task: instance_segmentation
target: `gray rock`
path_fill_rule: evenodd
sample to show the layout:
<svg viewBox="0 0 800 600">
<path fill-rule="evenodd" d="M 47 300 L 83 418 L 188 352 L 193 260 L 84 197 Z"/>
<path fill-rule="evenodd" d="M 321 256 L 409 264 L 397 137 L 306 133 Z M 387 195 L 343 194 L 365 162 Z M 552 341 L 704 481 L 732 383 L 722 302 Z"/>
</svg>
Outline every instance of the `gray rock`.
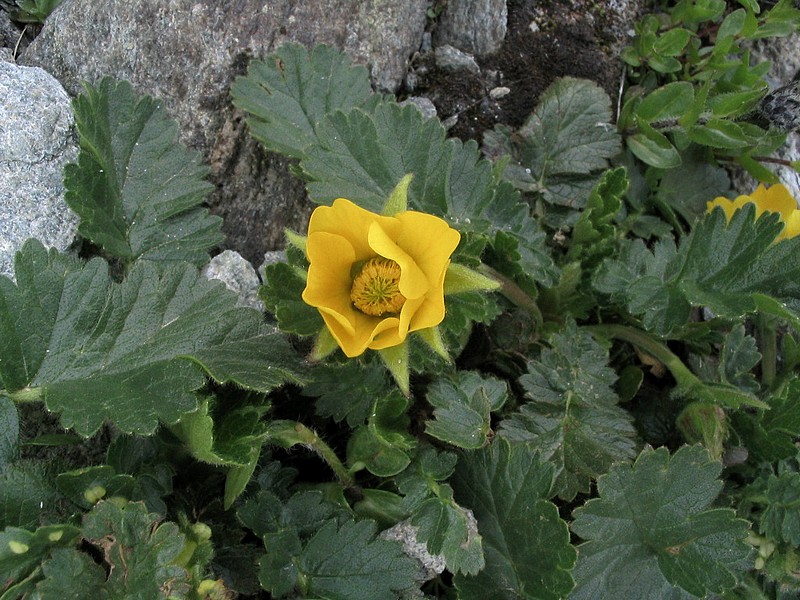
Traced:
<svg viewBox="0 0 800 600">
<path fill-rule="evenodd" d="M 433 39 L 437 45 L 451 45 L 463 51 L 479 56 L 490 54 L 498 50 L 502 44 L 506 35 L 508 14 L 506 0 L 449 0 L 441 16 Z"/>
<path fill-rule="evenodd" d="M 73 130 L 74 119 L 69 98 L 59 83 L 42 69 L 18 66 L 9 62 L 0 62 L 0 274 L 11 275 L 14 254 L 28 238 L 35 237 L 47 246 L 65 250 L 74 241 L 78 222 L 77 216 L 69 210 L 64 202 L 63 169 L 65 164 L 76 159 L 77 151 Z"/>
<path fill-rule="evenodd" d="M 449 72 L 467 71 L 476 74 L 480 72 L 480 68 L 472 55 L 462 51 L 450 45 L 444 45 L 437 47 L 434 51 L 435 65 L 444 71 Z"/>
<path fill-rule="evenodd" d="M 766 76 L 767 80 L 774 92 L 779 88 L 789 85 L 800 69 L 800 38 L 796 35 L 779 38 L 768 38 L 755 42 L 751 50 L 751 60 L 754 65 L 766 61 L 771 61 L 770 71 Z M 767 165 L 778 177 L 800 204 L 800 174 L 791 168 Z M 800 134 L 796 131 L 788 135 L 786 144 L 774 153 L 774 157 L 790 161 L 800 160 Z M 732 174 L 732 185 L 736 194 L 748 194 L 757 187 L 758 182 L 744 171 L 736 170 Z M 776 121 L 777 125 L 786 123 Z"/>
<path fill-rule="evenodd" d="M 437 114 L 436 108 L 432 101 L 428 98 L 423 96 L 413 96 L 399 103 L 402 105 L 412 104 L 422 113 L 425 118 L 435 118 Z"/>
<path fill-rule="evenodd" d="M 420 569 L 414 579 L 420 584 L 434 578 L 445 570 L 446 564 L 443 556 L 430 554 L 425 543 L 420 543 L 417 539 L 418 527 L 412 525 L 410 519 L 398 523 L 380 534 L 381 538 L 400 542 L 406 555 L 417 560 Z"/>
<path fill-rule="evenodd" d="M 209 200 L 213 212 L 225 218 L 226 246 L 237 249 L 250 261 L 258 260 L 265 250 L 283 246 L 283 227 L 303 230 L 311 207 L 305 199 L 304 185 L 288 174 L 288 161 L 265 152 L 248 135 L 242 113 L 231 106 L 229 89 L 234 77 L 244 73 L 249 60 L 266 56 L 287 41 L 297 41 L 309 47 L 322 42 L 347 51 L 355 61 L 367 65 L 376 89 L 393 92 L 403 79 L 410 56 L 419 47 L 426 21 L 427 0 L 412 0 L 389 3 L 378 0 L 322 0 L 311 2 L 288 0 L 238 0 L 232 3 L 215 0 L 66 0 L 46 22 L 41 33 L 21 57 L 23 63 L 42 66 L 58 78 L 72 95 L 80 92 L 80 81 L 96 82 L 103 74 L 129 80 L 139 92 L 161 99 L 169 114 L 179 121 L 183 143 L 202 151 L 212 170 L 210 179 L 217 185 Z"/>
<path fill-rule="evenodd" d="M 212 258 L 202 271 L 205 277 L 222 281 L 226 287 L 239 295 L 238 305 L 250 307 L 263 311 L 264 307 L 258 296 L 258 289 L 260 285 L 260 281 L 253 266 L 236 251 L 227 250 Z"/>
</svg>

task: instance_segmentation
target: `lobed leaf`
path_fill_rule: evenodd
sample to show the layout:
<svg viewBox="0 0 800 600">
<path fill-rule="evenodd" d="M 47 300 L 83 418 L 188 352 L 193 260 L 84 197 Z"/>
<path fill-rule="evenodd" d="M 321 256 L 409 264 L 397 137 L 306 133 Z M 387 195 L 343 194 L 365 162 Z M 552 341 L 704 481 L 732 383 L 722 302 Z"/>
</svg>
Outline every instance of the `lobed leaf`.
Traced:
<svg viewBox="0 0 800 600">
<path fill-rule="evenodd" d="M 592 480 L 607 471 L 614 462 L 631 460 L 634 456 L 636 435 L 630 414 L 618 406 L 618 398 L 612 387 L 616 379 L 614 371 L 608 367 L 608 352 L 589 335 L 570 322 L 563 333 L 554 335 L 551 342 L 552 347 L 542 351 L 540 359 L 528 362 L 528 373 L 519 379 L 528 400 L 517 412 L 500 423 L 499 436 L 517 442 L 524 442 L 541 453 L 543 459 L 554 465 L 556 470 L 555 493 L 562 499 L 571 500 L 579 493 L 589 493 Z"/>
<path fill-rule="evenodd" d="M 478 449 L 484 445 L 491 430 L 490 413 L 499 410 L 509 396 L 505 382 L 492 378 L 485 378 L 474 372 L 457 371 L 451 379 L 439 379 L 428 390 L 426 399 L 434 408 L 434 419 L 428 421 L 425 430 L 428 435 L 461 448 Z"/>
<path fill-rule="evenodd" d="M 198 405 L 193 392 L 204 383 L 203 373 L 195 365 L 205 368 L 210 375 L 265 389 L 288 376 L 294 381 L 300 378 L 297 369 L 288 375 L 285 348 L 273 375 L 269 363 L 257 367 L 249 353 L 253 348 L 243 340 L 268 341 L 259 311 L 237 307 L 235 295 L 220 284 L 205 279 L 189 264 L 160 266 L 148 261 L 136 262 L 123 283 L 112 282 L 105 262 L 95 258 L 81 267 L 67 263 L 56 253 L 47 251 L 36 241 L 28 241 L 18 255 L 16 264 L 17 286 L 0 277 L 0 321 L 6 325 L 12 339 L 25 341 L 0 347 L 4 383 L 19 393 L 39 393 L 51 411 L 61 412 L 61 423 L 88 437 L 108 418 L 125 432 L 151 433 L 160 420 L 171 424 Z M 35 323 L 38 331 L 33 338 L 25 338 L 31 322 Z M 51 284 L 47 292 L 37 295 L 43 282 Z M 36 303 L 27 305 L 25 299 L 38 295 Z M 210 348 L 222 349 L 224 358 L 214 354 Z"/>
<path fill-rule="evenodd" d="M 641 241 L 625 241 L 618 257 L 604 261 L 594 278 L 594 288 L 626 304 L 630 313 L 640 317 L 645 327 L 661 335 L 669 334 L 688 323 L 690 306 L 704 306 L 719 316 L 736 318 L 756 310 L 759 296 L 767 296 L 780 302 L 790 314 L 797 314 L 800 309 L 800 261 L 794 260 L 800 250 L 800 237 L 773 243 L 781 227 L 776 214 L 766 215 L 755 221 L 753 205 L 746 205 L 744 209 L 737 211 L 728 225 L 722 210 L 715 210 L 697 225 L 677 250 L 671 240 L 656 243 L 652 251 L 646 249 Z"/>
<path fill-rule="evenodd" d="M 149 97 L 137 98 L 130 84 L 105 77 L 94 87 L 88 87 L 73 103 L 81 149 L 77 164 L 68 165 L 65 170 L 66 203 L 81 217 L 79 233 L 128 265 L 139 258 L 169 263 L 186 260 L 199 266 L 208 261 L 208 251 L 222 241 L 221 220 L 200 206 L 213 186 L 204 179 L 208 171 L 201 163 L 199 153 L 189 151 L 177 142 L 177 125 L 157 102 Z"/>
<path fill-rule="evenodd" d="M 270 150 L 295 158 L 304 158 L 306 149 L 317 143 L 317 129 L 325 116 L 339 110 L 347 110 L 364 104 L 372 94 L 367 71 L 363 66 L 351 66 L 346 54 L 324 45 L 318 45 L 309 53 L 301 44 L 282 44 L 277 52 L 265 61 L 251 61 L 247 76 L 237 78 L 231 89 L 234 105 L 249 113 L 248 122 L 252 135 Z"/>
<path fill-rule="evenodd" d="M 524 444 L 511 444 L 500 438 L 485 449 L 461 455 L 452 482 L 456 499 L 474 512 L 485 549 L 486 567 L 476 575 L 455 575 L 454 582 L 463 600 L 503 600 L 510 597 L 523 598 L 557 599 L 566 596 L 574 584 L 570 571 L 575 563 L 575 549 L 570 545 L 567 524 L 560 519 L 556 506 L 547 500 L 551 492 L 554 475 L 553 467 L 544 462 Z"/>
<path fill-rule="evenodd" d="M 723 486 L 718 478 L 722 464 L 710 460 L 706 450 L 698 446 L 683 446 L 672 457 L 666 448 L 645 449 L 632 464 L 617 464 L 598 480 L 598 496 L 574 511 L 573 532 L 585 540 L 578 548 L 578 561 L 574 574 L 577 584 L 570 597 L 576 600 L 603 597 L 678 598 L 703 597 L 710 593 L 720 593 L 737 585 L 737 573 L 743 568 L 750 549 L 744 542 L 749 524 L 736 518 L 733 510 L 711 507 Z"/>
</svg>

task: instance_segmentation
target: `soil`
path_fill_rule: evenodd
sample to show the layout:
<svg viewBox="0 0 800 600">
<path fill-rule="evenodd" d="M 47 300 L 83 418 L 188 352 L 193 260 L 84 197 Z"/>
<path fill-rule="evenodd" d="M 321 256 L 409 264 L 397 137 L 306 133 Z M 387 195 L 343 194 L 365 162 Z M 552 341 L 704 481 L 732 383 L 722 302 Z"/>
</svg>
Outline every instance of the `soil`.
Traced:
<svg viewBox="0 0 800 600">
<path fill-rule="evenodd" d="M 534 109 L 541 93 L 558 77 L 567 76 L 591 79 L 603 87 L 612 99 L 616 97 L 621 68 L 617 53 L 621 43 L 619 25 L 599 3 L 523 0 L 508 0 L 508 27 L 504 44 L 495 54 L 476 58 L 481 70 L 477 75 L 464 71 L 455 74 L 436 68 L 432 52 L 418 55 L 411 64 L 415 88 L 401 90 L 400 96 L 425 96 L 432 101 L 441 120 L 446 123 L 457 118 L 449 133 L 464 140 L 474 139 L 480 143 L 484 132 L 501 123 L 517 128 L 521 126 Z M 504 96 L 494 99 L 490 92 L 500 86 L 511 90 Z"/>
</svg>

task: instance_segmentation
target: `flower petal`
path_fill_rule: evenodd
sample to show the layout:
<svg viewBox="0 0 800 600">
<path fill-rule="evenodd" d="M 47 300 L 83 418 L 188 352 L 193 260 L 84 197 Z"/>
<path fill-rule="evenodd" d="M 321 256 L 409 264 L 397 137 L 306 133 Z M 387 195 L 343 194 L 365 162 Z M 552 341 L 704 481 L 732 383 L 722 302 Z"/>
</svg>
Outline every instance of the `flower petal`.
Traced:
<svg viewBox="0 0 800 600">
<path fill-rule="evenodd" d="M 761 212 L 768 211 L 780 213 L 783 219 L 787 218 L 798 208 L 795 200 L 791 195 L 788 189 L 783 184 L 776 184 L 772 185 L 767 189 L 762 183 L 750 196 L 755 202 L 759 209 L 758 216 L 760 216 Z"/>
<path fill-rule="evenodd" d="M 319 308 L 320 312 L 328 328 L 346 356 L 352 358 L 360 355 L 368 348 L 381 348 L 386 346 L 395 345 L 402 341 L 397 334 L 399 321 L 396 317 L 382 318 L 365 315 L 357 311 L 353 311 L 354 315 L 352 331 L 342 325 L 336 314 L 332 314 L 324 308 Z"/>
<path fill-rule="evenodd" d="M 414 299 L 422 297 L 428 290 L 430 284 L 425 274 L 411 257 L 397 244 L 393 240 L 394 236 L 390 236 L 379 223 L 375 222 L 369 228 L 369 245 L 375 253 L 394 261 L 400 266 L 401 274 L 399 285 L 400 292 L 408 299 Z"/>
<path fill-rule="evenodd" d="M 349 241 L 355 252 L 355 261 L 365 260 L 375 255 L 368 243 L 368 234 L 370 227 L 373 223 L 379 223 L 384 228 L 393 233 L 399 229 L 399 224 L 392 217 L 384 217 L 368 211 L 343 198 L 335 199 L 331 207 L 321 206 L 315 209 L 311 217 L 308 230 L 309 236 L 316 232 L 323 232 L 334 233 L 343 237 Z"/>
<path fill-rule="evenodd" d="M 427 214 L 414 211 L 408 211 L 395 216 L 403 226 L 395 239 L 397 243 L 414 261 L 427 277 L 430 285 L 439 285 L 443 270 L 448 266 L 450 257 L 458 245 L 460 240 L 459 232 L 451 228 L 444 220 Z"/>
<path fill-rule="evenodd" d="M 355 258 L 355 252 L 349 241 L 343 237 L 332 233 L 318 231 L 308 236 L 307 247 L 307 254 L 311 263 L 309 268 L 306 287 L 302 294 L 302 299 L 309 305 L 325 311 L 340 322 L 341 326 L 352 333 L 355 328 L 354 322 L 355 310 L 350 299 L 350 291 L 352 284 L 350 270 Z"/>
</svg>

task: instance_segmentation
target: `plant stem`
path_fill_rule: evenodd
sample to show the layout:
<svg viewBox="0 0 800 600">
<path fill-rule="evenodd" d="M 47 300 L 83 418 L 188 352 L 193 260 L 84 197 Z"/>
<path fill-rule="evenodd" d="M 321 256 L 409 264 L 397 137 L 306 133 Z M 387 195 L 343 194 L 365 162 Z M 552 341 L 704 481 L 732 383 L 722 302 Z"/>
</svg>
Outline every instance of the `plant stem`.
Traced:
<svg viewBox="0 0 800 600">
<path fill-rule="evenodd" d="M 329 445 L 322 440 L 315 432 L 301 423 L 295 421 L 279 420 L 271 423 L 268 427 L 268 434 L 267 441 L 288 448 L 298 444 L 304 445 L 323 459 L 333 471 L 344 487 L 351 487 L 355 484 L 352 476 Z"/>
<path fill-rule="evenodd" d="M 617 338 L 630 343 L 640 348 L 661 362 L 670 372 L 679 384 L 691 385 L 700 384 L 699 380 L 681 360 L 663 344 L 659 342 L 640 330 L 626 326 L 613 324 L 584 326 L 583 328 L 594 335 Z"/>
<path fill-rule="evenodd" d="M 10 399 L 16 403 L 31 402 L 40 401 L 42 398 L 42 389 L 39 387 L 29 388 L 31 387 L 27 387 L 11 392 L 4 392 Z"/>
<path fill-rule="evenodd" d="M 774 317 L 762 313 L 758 313 L 757 320 L 757 326 L 760 348 L 762 357 L 761 362 L 761 379 L 763 384 L 768 387 L 771 387 L 775 381 L 777 369 L 777 344 L 776 321 Z"/>
<path fill-rule="evenodd" d="M 515 305 L 526 310 L 533 316 L 537 330 L 543 323 L 543 317 L 539 308 L 532 298 L 514 282 L 514 281 L 485 264 L 481 264 L 478 270 L 482 272 L 487 276 L 493 278 L 501 284 L 500 293 Z"/>
</svg>

